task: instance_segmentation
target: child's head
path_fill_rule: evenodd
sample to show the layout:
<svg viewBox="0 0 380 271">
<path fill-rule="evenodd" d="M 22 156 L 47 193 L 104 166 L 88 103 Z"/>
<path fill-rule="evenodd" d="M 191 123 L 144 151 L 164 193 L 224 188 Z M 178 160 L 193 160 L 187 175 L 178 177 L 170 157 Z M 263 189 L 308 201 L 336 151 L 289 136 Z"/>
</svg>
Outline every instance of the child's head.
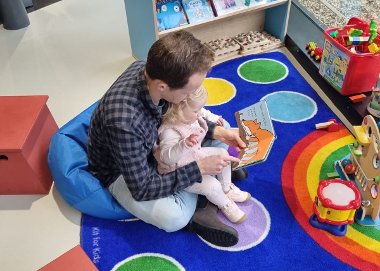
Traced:
<svg viewBox="0 0 380 271">
<path fill-rule="evenodd" d="M 207 92 L 203 86 L 199 88 L 191 94 L 183 101 L 178 104 L 171 104 L 168 110 L 163 117 L 165 121 L 173 123 L 184 123 L 189 124 L 195 122 L 198 118 L 201 110 L 204 106 L 207 100 Z"/>
</svg>

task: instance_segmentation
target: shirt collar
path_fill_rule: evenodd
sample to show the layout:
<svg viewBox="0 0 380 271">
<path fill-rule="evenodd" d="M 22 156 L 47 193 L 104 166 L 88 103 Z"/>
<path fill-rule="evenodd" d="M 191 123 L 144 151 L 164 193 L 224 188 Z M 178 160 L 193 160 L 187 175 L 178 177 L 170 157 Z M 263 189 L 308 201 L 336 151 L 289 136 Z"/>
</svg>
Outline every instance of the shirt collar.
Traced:
<svg viewBox="0 0 380 271">
<path fill-rule="evenodd" d="M 139 94 L 141 98 L 141 99 L 147 108 L 151 110 L 156 117 L 157 114 L 161 119 L 162 113 L 162 109 L 166 107 L 166 101 L 161 102 L 159 103 L 161 104 L 157 105 L 154 104 L 147 87 L 147 82 L 144 74 L 145 68 L 144 66 L 139 72 L 137 80 L 139 87 Z"/>
</svg>

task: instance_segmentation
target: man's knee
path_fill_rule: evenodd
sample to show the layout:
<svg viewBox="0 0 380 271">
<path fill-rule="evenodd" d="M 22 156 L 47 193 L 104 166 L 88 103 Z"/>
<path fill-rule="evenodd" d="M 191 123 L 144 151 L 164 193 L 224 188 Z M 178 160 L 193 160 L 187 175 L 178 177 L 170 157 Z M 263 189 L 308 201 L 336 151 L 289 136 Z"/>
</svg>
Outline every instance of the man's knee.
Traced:
<svg viewBox="0 0 380 271">
<path fill-rule="evenodd" d="M 193 215 L 186 215 L 183 211 L 179 210 L 166 210 L 165 214 L 164 212 L 163 212 L 158 215 L 160 216 L 156 218 L 159 224 L 158 227 L 167 232 L 174 232 L 179 230 L 185 227 L 189 222 L 192 216 Z"/>
<path fill-rule="evenodd" d="M 182 191 L 174 195 L 174 201 L 172 197 L 171 197 L 166 200 L 160 201 L 155 207 L 153 211 L 154 212 L 153 216 L 156 223 L 156 226 L 168 232 L 172 232 L 177 231 L 185 227 L 189 222 L 194 213 L 196 206 L 197 199 L 197 195 L 192 193 Z"/>
</svg>

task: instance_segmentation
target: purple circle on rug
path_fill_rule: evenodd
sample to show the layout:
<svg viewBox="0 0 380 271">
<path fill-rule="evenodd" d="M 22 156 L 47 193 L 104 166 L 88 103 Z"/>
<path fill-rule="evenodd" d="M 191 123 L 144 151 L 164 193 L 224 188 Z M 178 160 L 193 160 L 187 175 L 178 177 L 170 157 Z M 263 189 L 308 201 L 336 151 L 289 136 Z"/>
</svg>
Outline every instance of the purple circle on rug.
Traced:
<svg viewBox="0 0 380 271">
<path fill-rule="evenodd" d="M 245 203 L 238 203 L 239 207 L 246 213 L 247 219 L 243 223 L 239 224 L 235 224 L 226 219 L 224 215 L 219 211 L 218 216 L 221 222 L 234 228 L 238 231 L 239 235 L 239 240 L 237 244 L 231 247 L 224 247 L 216 246 L 202 239 L 206 243 L 213 247 L 221 250 L 232 251 L 240 251 L 248 249 L 253 247 L 257 245 L 263 241 L 269 233 L 270 227 L 270 217 L 268 212 L 261 202 L 253 198 Z"/>
</svg>

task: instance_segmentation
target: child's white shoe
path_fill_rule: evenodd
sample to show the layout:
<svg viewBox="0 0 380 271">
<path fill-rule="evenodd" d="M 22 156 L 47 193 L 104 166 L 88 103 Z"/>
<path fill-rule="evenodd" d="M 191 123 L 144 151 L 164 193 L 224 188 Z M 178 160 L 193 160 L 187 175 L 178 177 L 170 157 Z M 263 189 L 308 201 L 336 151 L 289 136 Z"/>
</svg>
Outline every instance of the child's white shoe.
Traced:
<svg viewBox="0 0 380 271">
<path fill-rule="evenodd" d="M 238 207 L 236 203 L 231 200 L 230 199 L 229 203 L 221 208 L 221 212 L 233 223 L 239 224 L 246 220 L 247 217 L 245 213 Z"/>
<path fill-rule="evenodd" d="M 245 191 L 240 190 L 238 187 L 233 184 L 230 185 L 230 190 L 226 192 L 225 193 L 229 199 L 230 199 L 235 202 L 244 202 L 250 199 L 251 198 L 251 194 Z"/>
</svg>

